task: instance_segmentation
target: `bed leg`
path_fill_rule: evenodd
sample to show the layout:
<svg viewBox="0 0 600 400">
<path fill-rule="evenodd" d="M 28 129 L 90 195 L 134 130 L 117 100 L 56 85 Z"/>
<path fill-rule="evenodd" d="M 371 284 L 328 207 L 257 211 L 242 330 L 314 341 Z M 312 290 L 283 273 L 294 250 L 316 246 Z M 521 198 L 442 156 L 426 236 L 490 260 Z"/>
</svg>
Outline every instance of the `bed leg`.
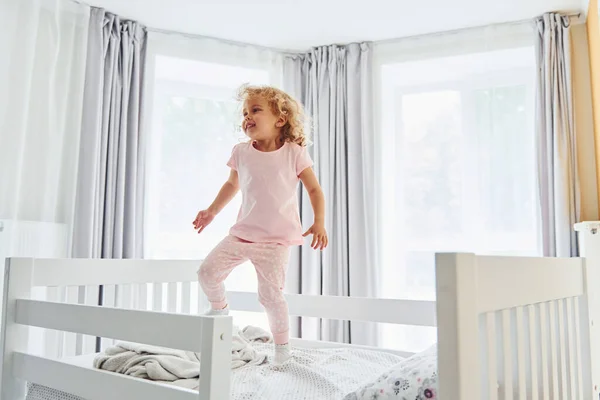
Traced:
<svg viewBox="0 0 600 400">
<path fill-rule="evenodd" d="M 199 389 L 199 396 L 200 400 L 225 400 L 230 398 L 231 363 L 232 333 L 233 325 L 231 316 L 217 316 L 215 317 L 199 317 L 203 318 L 201 343 L 201 359 Z"/>
<path fill-rule="evenodd" d="M 476 303 L 477 297 L 477 269 L 475 255 L 471 254 L 436 254 L 436 287 L 437 297 L 436 301 L 437 317 L 439 391 L 445 399 L 479 400 L 481 395 L 480 379 L 473 379 L 473 375 L 479 374 L 478 312 Z"/>
<path fill-rule="evenodd" d="M 2 323 L 0 330 L 0 344 L 2 361 L 0 365 L 0 370 L 0 400 L 23 400 L 26 396 L 26 382 L 15 378 L 13 374 L 13 353 L 17 351 L 26 353 L 28 349 L 28 327 L 16 323 L 17 312 L 16 305 L 16 300 L 22 298 L 30 298 L 33 279 L 34 259 L 7 259 L 5 263 L 3 296 Z"/>
</svg>

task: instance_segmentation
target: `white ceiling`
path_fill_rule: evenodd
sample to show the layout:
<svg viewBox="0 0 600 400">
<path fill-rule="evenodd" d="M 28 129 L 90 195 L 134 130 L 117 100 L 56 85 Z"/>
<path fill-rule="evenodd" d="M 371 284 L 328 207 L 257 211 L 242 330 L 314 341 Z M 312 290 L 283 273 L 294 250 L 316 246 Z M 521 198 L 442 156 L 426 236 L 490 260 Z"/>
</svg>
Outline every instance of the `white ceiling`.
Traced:
<svg viewBox="0 0 600 400">
<path fill-rule="evenodd" d="M 86 0 L 89 4 L 104 8 L 123 17 L 138 20 L 149 27 L 219 38 L 282 49 L 303 50 L 319 45 L 388 39 L 533 18 L 547 11 L 580 12 L 587 0 L 359 0 L 256 0 Z"/>
</svg>

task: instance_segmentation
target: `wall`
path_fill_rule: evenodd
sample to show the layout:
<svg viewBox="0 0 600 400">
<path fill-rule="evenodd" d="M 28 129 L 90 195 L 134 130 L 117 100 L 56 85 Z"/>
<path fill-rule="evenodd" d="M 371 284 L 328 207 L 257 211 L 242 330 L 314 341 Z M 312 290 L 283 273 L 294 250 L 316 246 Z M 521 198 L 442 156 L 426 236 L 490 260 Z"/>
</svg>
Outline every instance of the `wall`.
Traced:
<svg viewBox="0 0 600 400">
<path fill-rule="evenodd" d="M 591 71 L 591 88 L 593 103 L 593 112 L 592 112 L 594 123 L 595 149 L 596 167 L 597 183 L 596 188 L 598 197 L 600 197 L 600 29 L 598 13 L 598 0 L 589 0 L 586 26 L 587 30 L 590 69 Z"/>
<path fill-rule="evenodd" d="M 599 195 L 597 179 L 596 162 L 597 158 L 595 148 L 594 131 L 600 132 L 600 130 L 594 128 L 594 123 L 592 103 L 592 91 L 590 87 L 590 62 L 587 32 L 585 24 L 574 24 L 571 29 L 572 43 L 572 52 L 573 91 L 577 149 L 577 155 L 581 194 L 582 211 L 581 220 L 598 220 L 599 214 L 599 205 L 598 201 Z"/>
</svg>

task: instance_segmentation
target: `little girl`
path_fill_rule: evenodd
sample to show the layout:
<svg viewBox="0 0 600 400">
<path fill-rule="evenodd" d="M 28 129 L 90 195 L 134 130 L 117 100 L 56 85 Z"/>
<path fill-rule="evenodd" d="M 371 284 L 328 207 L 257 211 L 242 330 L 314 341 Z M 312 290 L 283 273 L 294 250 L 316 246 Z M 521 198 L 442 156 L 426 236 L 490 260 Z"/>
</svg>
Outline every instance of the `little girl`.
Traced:
<svg viewBox="0 0 600 400">
<path fill-rule="evenodd" d="M 323 193 L 312 168 L 312 161 L 306 149 L 307 137 L 304 131 L 304 115 L 302 107 L 296 100 L 281 90 L 271 87 L 242 86 L 239 93 L 239 100 L 243 102 L 243 116 L 242 129 L 251 140 L 235 146 L 227 164 L 231 169 L 228 179 L 209 208 L 199 212 L 193 224 L 199 234 L 232 199 L 238 191 L 242 190 L 242 203 L 236 224 L 230 229 L 230 234 L 212 250 L 202 264 L 198 272 L 199 282 L 211 305 L 211 309 L 206 315 L 228 315 L 228 309 L 223 282 L 233 269 L 246 261 L 251 261 L 257 271 L 259 300 L 266 310 L 275 345 L 274 364 L 281 364 L 290 359 L 288 307 L 283 292 L 290 246 L 303 244 L 303 236 L 313 235 L 311 248 L 323 250 L 329 243 L 324 225 L 325 204 Z M 314 224 L 303 234 L 298 210 L 297 186 L 300 179 L 309 194 L 314 213 Z"/>
</svg>

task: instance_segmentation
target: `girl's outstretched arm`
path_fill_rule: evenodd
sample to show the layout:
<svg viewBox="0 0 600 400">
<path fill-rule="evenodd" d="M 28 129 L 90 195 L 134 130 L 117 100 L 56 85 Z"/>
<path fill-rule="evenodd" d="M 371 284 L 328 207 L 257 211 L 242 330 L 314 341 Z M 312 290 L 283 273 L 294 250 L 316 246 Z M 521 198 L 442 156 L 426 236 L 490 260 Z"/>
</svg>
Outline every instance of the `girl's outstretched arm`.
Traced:
<svg viewBox="0 0 600 400">
<path fill-rule="evenodd" d="M 197 215 L 195 220 L 193 221 L 194 229 L 201 233 L 208 224 L 210 224 L 215 217 L 235 196 L 239 190 L 239 185 L 238 174 L 236 170 L 231 169 L 230 176 L 220 190 L 215 199 L 208 209 L 200 211 Z"/>
<path fill-rule="evenodd" d="M 313 239 L 311 245 L 312 248 L 322 250 L 328 246 L 328 239 L 325 227 L 325 201 L 323 192 L 319 184 L 313 169 L 311 168 L 306 168 L 301 173 L 299 177 L 307 191 L 310 199 L 314 214 L 314 223 L 307 232 L 305 232 L 303 236 L 308 236 L 309 234 L 313 234 Z"/>
<path fill-rule="evenodd" d="M 217 195 L 215 199 L 208 209 L 210 211 L 215 215 L 217 215 L 235 196 L 239 190 L 239 183 L 237 170 L 231 169 L 229 178 L 222 187 Z"/>
</svg>

